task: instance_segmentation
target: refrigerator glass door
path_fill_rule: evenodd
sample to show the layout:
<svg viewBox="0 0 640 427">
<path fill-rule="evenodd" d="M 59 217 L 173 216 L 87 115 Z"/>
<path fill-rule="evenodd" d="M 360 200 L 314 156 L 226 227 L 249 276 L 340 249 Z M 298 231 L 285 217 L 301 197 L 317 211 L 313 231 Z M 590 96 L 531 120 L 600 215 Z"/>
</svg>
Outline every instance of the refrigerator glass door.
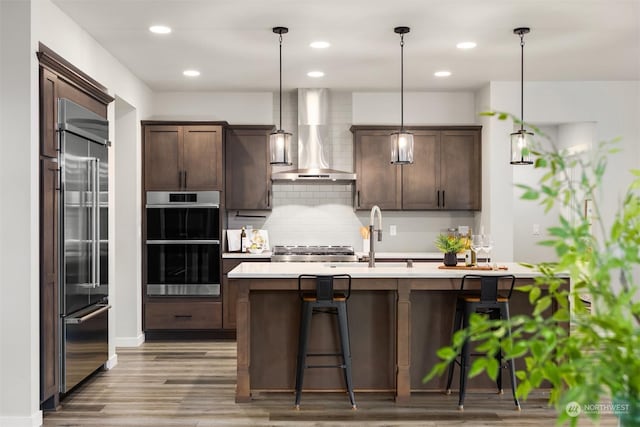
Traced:
<svg viewBox="0 0 640 427">
<path fill-rule="evenodd" d="M 63 187 L 61 201 L 63 205 L 63 253 L 64 260 L 62 267 L 64 300 L 61 315 L 67 315 L 90 305 L 90 291 L 93 286 L 93 257 L 94 253 L 92 235 L 94 205 L 91 185 L 92 181 L 92 162 L 88 155 L 88 145 L 87 140 L 68 132 L 61 132 Z"/>
<path fill-rule="evenodd" d="M 96 249 L 97 263 L 96 286 L 90 290 L 90 303 L 93 304 L 101 301 L 108 296 L 108 206 L 108 151 L 107 146 L 95 143 L 90 143 L 89 148 L 89 157 L 96 160 L 96 166 L 95 170 L 96 176 L 97 188 L 95 217 L 97 222 L 96 227 Z"/>
</svg>

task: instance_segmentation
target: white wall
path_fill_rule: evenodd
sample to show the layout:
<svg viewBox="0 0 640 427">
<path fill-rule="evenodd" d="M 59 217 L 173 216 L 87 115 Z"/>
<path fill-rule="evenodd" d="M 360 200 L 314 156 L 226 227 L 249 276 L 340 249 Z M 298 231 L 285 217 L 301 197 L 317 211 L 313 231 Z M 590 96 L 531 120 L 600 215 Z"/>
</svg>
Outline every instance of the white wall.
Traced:
<svg viewBox="0 0 640 427">
<path fill-rule="evenodd" d="M 0 1 L 0 114 L 3 132 L 0 148 L 0 266 L 2 280 L 0 287 L 0 383 L 0 425 L 21 426 L 36 426 L 41 424 L 42 416 L 39 406 L 39 237 L 38 211 L 39 190 L 38 177 L 39 135 L 38 66 L 36 55 L 38 42 L 42 42 L 107 87 L 112 95 L 117 95 L 136 108 L 137 120 L 148 117 L 151 103 L 151 91 L 84 31 L 48 0 L 21 0 L 17 1 Z M 119 207 L 139 224 L 140 218 L 139 206 L 128 202 Z M 116 167 L 131 170 L 133 175 L 140 175 L 140 159 L 132 158 Z M 117 190 L 111 175 L 109 188 L 113 189 L 110 199 L 112 233 L 119 227 L 112 214 Z M 110 315 L 110 355 L 112 364 L 115 358 L 115 319 Z M 115 278 L 114 248 L 110 248 L 110 276 Z M 111 302 L 117 305 L 117 284 L 112 282 L 113 298 Z M 140 129 L 138 123 L 133 140 L 140 146 Z M 115 121 L 113 103 L 109 108 L 108 119 Z M 114 146 L 119 142 L 112 133 Z M 133 277 L 133 286 L 137 286 Z"/>
<path fill-rule="evenodd" d="M 524 99 L 525 121 L 532 123 L 553 124 L 571 124 L 587 122 L 595 122 L 595 139 L 599 141 L 622 137 L 621 147 L 624 153 L 609 157 L 608 171 L 603 184 L 607 190 L 601 194 L 600 204 L 603 209 L 603 218 L 609 222 L 625 187 L 630 181 L 629 169 L 638 167 L 640 163 L 640 125 L 638 121 L 640 114 L 640 81 L 627 82 L 525 82 Z M 494 251 L 497 259 L 511 260 L 513 256 L 514 228 L 514 212 L 513 193 L 514 172 L 508 162 L 509 135 L 513 130 L 511 122 L 492 119 L 487 121 L 489 165 L 483 159 L 483 167 L 490 167 L 495 176 L 490 177 L 491 212 L 487 221 L 493 236 L 499 236 Z M 518 112 L 520 108 L 519 82 L 491 82 L 489 90 L 490 107 L 495 110 Z"/>
<path fill-rule="evenodd" d="M 272 110 L 273 96 L 272 92 L 156 92 L 153 97 L 153 114 L 152 119 L 159 120 L 191 120 L 226 121 L 231 124 L 272 124 L 274 116 Z"/>
<path fill-rule="evenodd" d="M 1 1 L 0 6 L 0 118 L 3 132 L 0 148 L 0 250 L 0 385 L 0 426 L 38 426 L 43 418 L 39 406 L 39 259 L 38 212 L 37 208 L 39 191 L 38 170 L 38 131 L 34 124 L 34 116 L 37 112 L 37 88 L 33 86 L 37 79 L 37 68 L 34 72 L 35 57 L 31 42 L 31 4 L 27 1 Z"/>
</svg>

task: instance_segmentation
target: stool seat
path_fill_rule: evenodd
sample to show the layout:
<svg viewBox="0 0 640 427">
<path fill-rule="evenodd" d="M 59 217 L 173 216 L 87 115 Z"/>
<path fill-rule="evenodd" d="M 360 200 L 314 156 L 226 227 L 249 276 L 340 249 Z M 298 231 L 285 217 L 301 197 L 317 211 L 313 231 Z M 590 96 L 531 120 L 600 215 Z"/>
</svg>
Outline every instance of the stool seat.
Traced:
<svg viewBox="0 0 640 427">
<path fill-rule="evenodd" d="M 492 276 L 486 275 L 464 275 L 460 287 L 460 294 L 457 299 L 453 329 L 453 333 L 469 326 L 471 313 L 482 313 L 490 315 L 493 319 L 509 319 L 509 300 L 515 284 L 515 276 L 511 275 Z M 460 366 L 460 391 L 458 407 L 462 411 L 465 397 L 466 374 L 470 364 L 470 357 L 478 354 L 470 352 L 470 345 L 467 339 L 463 345 L 461 351 L 449 366 L 446 390 L 450 395 L 454 368 L 456 364 Z M 513 359 L 505 360 L 501 352 L 495 356 L 501 368 L 505 362 L 510 371 L 511 383 L 514 401 L 517 410 L 521 408 L 516 396 L 516 381 L 514 363 Z M 469 290 L 464 288 L 466 282 L 472 280 L 480 280 L 480 290 L 474 294 L 468 294 Z M 510 281 L 510 288 L 507 297 L 498 294 L 498 284 L 501 279 Z M 502 369 L 499 369 L 496 381 L 499 392 L 502 393 Z M 512 330 L 508 329 L 506 334 L 510 335 Z"/>
<path fill-rule="evenodd" d="M 295 407 L 299 410 L 305 369 L 310 368 L 339 368 L 343 370 L 346 387 L 352 408 L 356 409 L 355 399 L 351 375 L 351 358 L 346 303 L 350 295 L 351 287 L 351 276 L 347 274 L 328 276 L 305 275 L 298 276 L 298 292 L 301 302 L 301 316 L 296 374 L 295 397 Z M 340 340 L 340 352 L 328 353 L 308 353 L 307 348 L 311 326 L 311 320 L 314 314 L 320 313 L 333 315 L 337 317 Z M 316 356 L 338 356 L 342 358 L 342 363 L 331 365 L 307 365 L 307 358 Z M 335 278 L 348 279 L 348 287 L 346 291 L 334 291 L 333 284 Z M 301 286 L 302 279 L 310 279 L 315 280 L 315 291 L 302 291 Z"/>
</svg>

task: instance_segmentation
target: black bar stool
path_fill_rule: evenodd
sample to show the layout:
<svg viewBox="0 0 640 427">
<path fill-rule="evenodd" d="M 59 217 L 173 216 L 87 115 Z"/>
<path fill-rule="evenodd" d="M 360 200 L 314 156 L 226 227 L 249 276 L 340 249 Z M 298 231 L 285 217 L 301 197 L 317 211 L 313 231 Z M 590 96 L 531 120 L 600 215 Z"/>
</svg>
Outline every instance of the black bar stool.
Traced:
<svg viewBox="0 0 640 427">
<path fill-rule="evenodd" d="M 509 302 L 515 283 L 515 275 L 465 275 L 462 279 L 460 289 L 461 293 L 457 300 L 453 332 L 468 326 L 471 313 L 484 313 L 495 319 L 509 319 Z M 460 391 L 458 408 L 462 411 L 465 397 L 466 375 L 471 354 L 469 349 L 470 345 L 467 340 L 463 346 L 458 358 L 451 362 L 448 371 L 448 379 L 446 389 L 447 394 L 450 394 L 454 368 L 457 363 L 460 367 Z M 513 359 L 504 360 L 500 352 L 496 357 L 500 366 L 496 381 L 499 393 L 503 394 L 502 381 L 502 369 L 505 363 L 510 371 L 513 397 L 517 410 L 520 410 L 520 405 L 516 397 L 516 379 Z M 464 289 L 465 281 L 480 280 L 480 294 L 470 294 Z M 498 286 L 500 279 L 505 279 L 511 281 L 507 297 L 499 296 Z M 506 331 L 510 337 L 511 332 L 510 328 Z"/>
<path fill-rule="evenodd" d="M 305 368 L 343 368 L 346 386 L 352 408 L 356 409 L 351 373 L 351 359 L 346 304 L 351 292 L 351 276 L 347 274 L 324 276 L 309 275 L 303 274 L 298 277 L 298 293 L 302 301 L 301 320 L 299 337 L 295 393 L 295 407 L 299 410 Z M 340 337 L 341 353 L 308 353 L 307 348 L 312 316 L 318 313 L 337 315 Z M 342 356 L 342 363 L 337 365 L 307 365 L 307 357 L 314 356 Z M 348 279 L 348 287 L 346 291 L 334 291 L 333 282 L 335 278 L 343 278 Z M 308 292 L 301 289 L 301 279 L 315 279 L 316 289 Z"/>
</svg>

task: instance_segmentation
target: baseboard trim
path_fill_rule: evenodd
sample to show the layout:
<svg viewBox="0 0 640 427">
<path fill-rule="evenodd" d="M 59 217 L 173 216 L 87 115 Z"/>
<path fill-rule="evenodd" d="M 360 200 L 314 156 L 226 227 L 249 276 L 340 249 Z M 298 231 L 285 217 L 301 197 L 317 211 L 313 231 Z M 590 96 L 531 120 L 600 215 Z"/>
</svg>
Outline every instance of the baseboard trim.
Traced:
<svg viewBox="0 0 640 427">
<path fill-rule="evenodd" d="M 104 367 L 106 370 L 110 370 L 116 366 L 118 362 L 118 357 L 117 353 L 112 356 L 105 362 Z"/>
<path fill-rule="evenodd" d="M 116 337 L 115 341 L 116 347 L 138 347 L 145 342 L 145 335 L 146 334 L 142 333 L 136 337 Z"/>
<path fill-rule="evenodd" d="M 4 416 L 0 415 L 0 426 L 23 427 L 40 427 L 43 423 L 43 414 L 40 410 L 29 416 L 24 417 L 8 416 Z"/>
</svg>

